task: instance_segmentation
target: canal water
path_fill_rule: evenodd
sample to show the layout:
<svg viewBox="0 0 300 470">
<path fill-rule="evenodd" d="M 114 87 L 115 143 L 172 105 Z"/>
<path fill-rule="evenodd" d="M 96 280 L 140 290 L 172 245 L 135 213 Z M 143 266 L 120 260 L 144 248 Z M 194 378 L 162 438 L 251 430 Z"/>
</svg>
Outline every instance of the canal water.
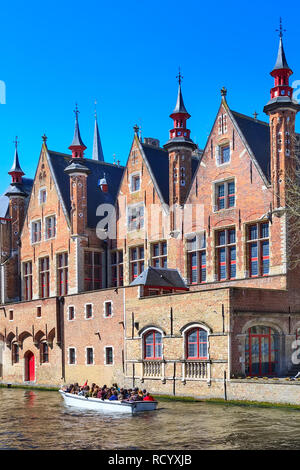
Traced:
<svg viewBox="0 0 300 470">
<path fill-rule="evenodd" d="M 201 403 L 160 402 L 158 411 L 131 416 L 111 416 L 66 406 L 57 392 L 35 391 L 16 389 L 0 389 L 0 449 L 30 449 L 48 450 L 61 449 L 72 450 L 76 449 L 135 450 L 195 450 L 282 449 L 300 449 L 300 410 L 235 406 Z"/>
</svg>

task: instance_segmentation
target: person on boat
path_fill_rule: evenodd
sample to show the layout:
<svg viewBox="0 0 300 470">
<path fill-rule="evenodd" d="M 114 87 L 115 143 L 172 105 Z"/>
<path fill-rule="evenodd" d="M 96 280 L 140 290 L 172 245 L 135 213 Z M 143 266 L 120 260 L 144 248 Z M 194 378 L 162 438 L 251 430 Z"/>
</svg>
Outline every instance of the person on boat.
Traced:
<svg viewBox="0 0 300 470">
<path fill-rule="evenodd" d="M 155 398 L 154 400 L 153 395 L 152 397 L 148 391 L 143 399 L 143 401 L 155 401 Z"/>
<path fill-rule="evenodd" d="M 92 394 L 92 397 L 96 398 L 98 394 L 99 390 L 99 386 L 96 385 Z"/>
<path fill-rule="evenodd" d="M 117 400 L 118 400 L 118 392 L 115 390 L 112 395 L 111 395 L 109 399 L 110 401 Z"/>
</svg>

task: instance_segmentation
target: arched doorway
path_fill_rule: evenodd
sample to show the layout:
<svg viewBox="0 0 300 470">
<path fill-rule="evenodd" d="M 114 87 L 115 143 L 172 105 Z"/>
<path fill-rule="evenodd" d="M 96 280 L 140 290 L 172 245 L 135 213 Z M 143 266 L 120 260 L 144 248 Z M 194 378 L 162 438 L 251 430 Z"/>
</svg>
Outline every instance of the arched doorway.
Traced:
<svg viewBox="0 0 300 470">
<path fill-rule="evenodd" d="M 34 354 L 30 351 L 27 351 L 24 356 L 25 364 L 25 376 L 24 380 L 27 381 L 34 381 L 35 379 L 35 358 Z"/>
<path fill-rule="evenodd" d="M 245 353 L 245 369 L 246 375 L 253 376 L 273 376 L 278 373 L 279 363 L 279 335 L 273 328 L 265 326 L 254 326 L 249 328 L 246 336 Z"/>
</svg>

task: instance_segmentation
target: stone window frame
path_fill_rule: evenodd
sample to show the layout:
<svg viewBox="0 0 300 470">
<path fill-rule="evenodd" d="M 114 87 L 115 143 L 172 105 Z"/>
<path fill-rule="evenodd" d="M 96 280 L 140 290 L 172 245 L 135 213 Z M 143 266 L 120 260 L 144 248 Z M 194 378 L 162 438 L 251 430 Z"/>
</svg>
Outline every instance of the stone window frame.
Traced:
<svg viewBox="0 0 300 470">
<path fill-rule="evenodd" d="M 142 361 L 163 361 L 164 359 L 164 340 L 165 334 L 163 330 L 157 326 L 151 325 L 144 329 L 140 335 L 141 343 L 141 348 L 140 350 Z M 161 334 L 162 339 L 161 344 L 161 358 L 157 359 L 146 359 L 145 356 L 145 340 L 146 336 L 152 331 L 156 331 Z"/>
<path fill-rule="evenodd" d="M 131 204 L 127 206 L 126 211 L 127 231 L 131 233 L 132 232 L 140 231 L 141 230 L 145 230 L 145 206 L 144 202 L 139 201 L 141 202 L 139 202 L 135 204 Z M 140 212 L 138 212 L 137 221 L 138 227 L 136 227 L 132 228 L 132 213 L 129 212 L 133 210 L 137 210 L 139 209 L 143 209 L 143 214 L 141 218 Z M 142 225 L 141 223 L 140 221 L 142 221 Z"/>
<path fill-rule="evenodd" d="M 30 237 L 31 245 L 34 245 L 41 242 L 42 240 L 42 219 L 40 218 L 35 219 L 31 220 L 30 225 Z M 38 224 L 38 223 L 40 224 L 40 228 L 39 232 L 34 232 L 33 229 L 33 224 Z M 40 233 L 40 237 L 38 240 L 34 240 L 33 238 L 33 234 L 36 233 Z"/>
<path fill-rule="evenodd" d="M 212 329 L 205 324 L 200 322 L 193 322 L 195 323 L 190 323 L 186 325 L 181 329 L 181 333 L 183 340 L 182 359 L 188 361 L 194 362 L 195 361 L 209 361 L 210 359 L 210 336 L 212 332 Z M 192 330 L 198 328 L 204 330 L 207 332 L 207 357 L 204 359 L 188 359 L 187 356 L 187 333 Z"/>
<path fill-rule="evenodd" d="M 88 366 L 94 366 L 95 364 L 95 350 L 93 346 L 86 346 L 85 349 L 85 365 Z M 92 350 L 92 362 L 90 363 L 88 363 L 88 356 L 87 352 L 89 348 L 90 349 Z"/>
<path fill-rule="evenodd" d="M 26 301 L 31 301 L 33 298 L 33 265 L 32 258 L 28 260 L 22 261 L 21 271 L 22 275 L 22 289 L 23 299 Z M 28 265 L 26 264 L 31 264 L 31 273 L 27 274 L 25 272 L 25 265 Z M 28 297 L 26 300 L 26 283 L 28 282 L 30 287 L 29 292 L 27 296 Z"/>
<path fill-rule="evenodd" d="M 217 212 L 229 210 L 236 208 L 237 196 L 236 190 L 237 186 L 236 176 L 231 177 L 229 177 L 218 180 L 213 181 L 213 186 L 212 195 L 213 199 L 212 203 L 213 213 Z M 224 208 L 219 209 L 218 204 L 218 187 L 223 184 L 224 184 L 224 190 L 225 188 L 224 195 L 226 203 Z M 235 200 L 233 206 L 229 206 L 228 203 L 228 199 L 229 195 L 228 190 L 228 186 L 232 181 L 234 184 L 234 196 Z"/>
<path fill-rule="evenodd" d="M 114 361 L 115 363 L 114 358 L 115 358 L 114 353 L 114 346 L 112 345 L 108 345 L 104 346 L 104 365 L 109 366 L 114 366 Z M 106 350 L 109 348 L 113 349 L 112 350 L 112 362 L 110 363 L 108 363 L 106 362 L 107 356 Z"/>
<path fill-rule="evenodd" d="M 141 171 L 135 171 L 129 175 L 129 190 L 131 194 L 133 194 L 138 192 L 141 190 L 142 180 L 142 176 Z M 139 188 L 137 189 L 133 189 L 133 180 L 138 177 L 139 179 Z"/>
<path fill-rule="evenodd" d="M 109 319 L 113 317 L 114 315 L 113 305 L 113 301 L 111 300 L 105 300 L 103 303 L 103 316 L 105 319 Z M 109 304 L 111 305 L 111 314 L 109 315 L 106 314 L 106 305 Z"/>
<path fill-rule="evenodd" d="M 44 236 L 45 241 L 51 240 L 56 238 L 57 232 L 57 217 L 55 213 L 45 216 L 44 223 Z M 48 233 L 47 233 L 49 229 L 47 229 L 47 221 L 50 219 L 54 219 L 54 227 L 51 229 L 54 230 L 54 235 L 50 236 L 48 236 Z"/>
<path fill-rule="evenodd" d="M 75 305 L 71 304 L 67 306 L 67 321 L 74 321 L 76 318 L 76 312 Z M 73 309 L 74 315 L 75 316 L 71 319 L 70 320 L 69 310 L 71 306 L 74 310 Z"/>
<path fill-rule="evenodd" d="M 39 189 L 39 194 L 38 198 L 39 202 L 39 205 L 45 204 L 47 201 L 48 192 L 47 194 L 47 188 L 48 187 L 44 186 Z M 45 200 L 42 200 L 42 196 L 41 198 L 42 193 L 45 194 L 46 194 Z"/>
<path fill-rule="evenodd" d="M 40 365 L 49 364 L 50 364 L 49 357 L 49 346 L 45 339 L 44 342 L 43 340 L 40 344 L 40 349 L 39 347 L 40 353 Z M 42 348 L 44 347 L 45 344 L 47 346 L 47 350 L 46 355 Z M 46 360 L 45 361 L 45 356 L 48 359 Z"/>
<path fill-rule="evenodd" d="M 215 146 L 215 158 L 216 166 L 219 167 L 223 167 L 230 164 L 231 163 L 232 151 L 232 142 L 227 138 L 225 139 L 219 140 Z M 220 162 L 220 158 L 222 149 L 229 147 L 229 160 L 225 162 Z"/>
<path fill-rule="evenodd" d="M 84 304 L 84 319 L 86 320 L 90 320 L 94 319 L 94 303 L 90 302 L 88 302 Z M 89 304 L 91 307 L 91 316 L 89 317 L 87 317 L 87 308 L 86 308 Z"/>
<path fill-rule="evenodd" d="M 68 365 L 72 366 L 77 365 L 77 348 L 73 346 L 69 346 L 68 349 Z M 71 349 L 74 350 L 74 363 L 71 363 L 70 360 L 70 351 Z"/>
</svg>

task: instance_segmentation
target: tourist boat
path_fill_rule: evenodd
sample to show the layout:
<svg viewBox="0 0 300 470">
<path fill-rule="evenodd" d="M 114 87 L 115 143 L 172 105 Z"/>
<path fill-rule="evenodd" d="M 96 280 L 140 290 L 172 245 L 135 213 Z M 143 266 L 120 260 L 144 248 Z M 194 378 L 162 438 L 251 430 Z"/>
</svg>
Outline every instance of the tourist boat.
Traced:
<svg viewBox="0 0 300 470">
<path fill-rule="evenodd" d="M 67 405 L 74 406 L 91 410 L 103 412 L 124 413 L 130 414 L 147 411 L 152 411 L 156 410 L 158 403 L 155 401 L 138 401 L 134 402 L 102 400 L 97 398 L 86 397 L 68 393 L 62 390 L 58 390 Z"/>
</svg>

